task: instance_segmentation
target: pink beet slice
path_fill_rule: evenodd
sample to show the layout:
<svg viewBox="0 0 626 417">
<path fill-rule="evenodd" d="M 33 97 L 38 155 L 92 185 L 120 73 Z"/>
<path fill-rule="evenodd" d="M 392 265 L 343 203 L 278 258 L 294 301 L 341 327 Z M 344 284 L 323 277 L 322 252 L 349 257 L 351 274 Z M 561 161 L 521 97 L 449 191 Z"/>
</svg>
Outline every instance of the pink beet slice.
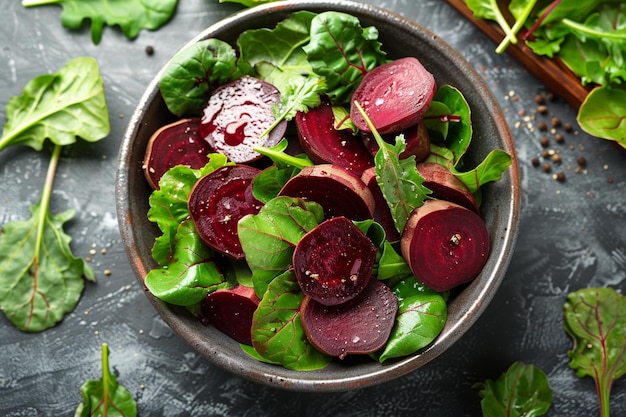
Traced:
<svg viewBox="0 0 626 417">
<path fill-rule="evenodd" d="M 375 202 L 372 193 L 358 175 L 340 167 L 328 164 L 317 165 L 304 167 L 300 172 L 289 180 L 280 191 L 279 195 L 305 199 L 311 201 L 315 201 L 323 207 L 326 218 L 341 216 L 354 220 L 363 220 L 372 218 L 374 212 Z"/>
<path fill-rule="evenodd" d="M 487 260 L 490 249 L 488 230 L 482 218 L 476 213 L 457 204 L 441 200 L 428 200 L 420 207 L 415 209 L 409 217 L 401 238 L 401 252 L 416 278 L 435 291 L 446 291 L 472 280 L 481 272 Z"/>
<path fill-rule="evenodd" d="M 404 135 L 406 145 L 405 150 L 399 155 L 402 160 L 412 155 L 415 156 L 415 161 L 418 162 L 422 161 L 430 155 L 430 137 L 424 123 L 421 122 L 416 125 L 410 127 L 399 133 L 395 133 L 383 135 L 383 139 L 390 144 L 395 144 L 396 136 L 400 134 Z M 361 132 L 361 136 L 364 144 L 371 154 L 375 155 L 379 148 L 372 132 Z"/>
<path fill-rule="evenodd" d="M 364 171 L 361 177 L 363 181 L 368 187 L 374 196 L 375 204 L 373 219 L 381 225 L 385 231 L 387 239 L 391 242 L 396 242 L 400 240 L 400 234 L 396 228 L 391 212 L 387 203 L 377 182 L 375 168 L 375 166 Z"/>
<path fill-rule="evenodd" d="M 245 257 L 237 232 L 237 223 L 245 215 L 258 213 L 262 205 L 252 194 L 251 186 L 253 179 L 261 170 L 247 165 L 233 165 L 221 168 L 201 178 L 194 186 L 190 194 L 188 203 L 190 214 L 199 235 L 208 246 L 217 251 L 234 259 L 241 259 Z"/>
<path fill-rule="evenodd" d="M 416 167 L 419 173 L 424 179 L 423 185 L 432 191 L 432 197 L 456 203 L 477 213 L 480 214 L 478 205 L 474 196 L 463 182 L 456 177 L 448 168 L 440 164 L 432 162 L 421 162 Z"/>
<path fill-rule="evenodd" d="M 171 168 L 177 165 L 183 165 L 195 169 L 203 167 L 208 161 L 208 155 L 213 151 L 210 145 L 199 136 L 199 118 L 192 118 L 180 120 L 162 127 L 152 135 L 148 143 L 143 163 L 144 173 L 148 182 L 153 189 L 159 189 L 158 183 L 162 175 Z"/>
<path fill-rule="evenodd" d="M 385 284 L 376 279 L 372 279 L 368 285 L 358 297 L 347 303 L 336 306 L 325 306 L 306 296 L 303 300 L 300 307 L 300 317 L 303 328 L 309 341 L 316 349 L 331 356 L 343 359 L 350 354 L 366 354 L 374 352 L 382 348 L 388 339 L 394 324 L 398 308 L 398 299 Z"/>
<path fill-rule="evenodd" d="M 363 234 L 353 222 L 345 217 L 336 217 L 323 222 L 303 236 L 296 246 L 293 255 L 293 266 L 295 275 L 303 293 L 323 305 L 330 306 L 344 303 L 356 297 L 365 287 L 370 279 L 376 256 L 377 250 L 368 237 Z"/>
<path fill-rule="evenodd" d="M 371 131 L 361 113 L 353 102 L 358 102 L 365 112 L 378 132 L 384 134 L 401 131 L 418 123 L 428 108 L 436 90 L 436 83 L 433 75 L 423 67 L 419 60 L 413 57 L 406 57 L 387 63 L 375 68 L 364 76 L 361 83 L 354 93 L 351 100 L 351 118 L 354 124 L 362 131 L 367 132 Z"/>
<path fill-rule="evenodd" d="M 331 105 L 328 100 L 323 100 L 319 106 L 311 109 L 307 112 L 298 112 L 295 119 L 300 143 L 309 157 L 316 163 L 329 163 L 343 167 L 360 175 L 366 169 L 374 165 L 373 159 L 361 140 L 346 129 L 340 130 L 335 129 L 334 124 L 335 120 Z"/>
<path fill-rule="evenodd" d="M 256 146 L 273 147 L 281 140 L 286 130 L 287 124 L 283 119 L 268 135 L 261 137 L 275 122 L 272 106 L 280 102 L 280 93 L 274 86 L 264 81 L 249 76 L 245 76 L 220 87 L 212 93 L 204 110 L 199 129 L 199 133 L 216 151 L 224 154 L 232 161 L 238 163 L 247 163 L 258 159 L 262 156 L 252 149 Z"/>
<path fill-rule="evenodd" d="M 253 288 L 240 285 L 231 288 L 217 290 L 208 294 L 201 303 L 201 310 L 203 319 L 208 323 L 237 341 L 248 345 L 252 344 L 251 330 L 253 315 L 258 306 L 260 301 Z"/>
</svg>

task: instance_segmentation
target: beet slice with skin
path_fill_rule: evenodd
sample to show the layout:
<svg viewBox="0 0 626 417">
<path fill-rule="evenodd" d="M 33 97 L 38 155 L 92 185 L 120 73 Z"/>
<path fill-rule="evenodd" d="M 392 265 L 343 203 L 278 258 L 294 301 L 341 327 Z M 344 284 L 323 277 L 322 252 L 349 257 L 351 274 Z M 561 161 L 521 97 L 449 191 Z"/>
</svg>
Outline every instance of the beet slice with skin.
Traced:
<svg viewBox="0 0 626 417">
<path fill-rule="evenodd" d="M 373 218 L 375 203 L 372 193 L 358 175 L 340 167 L 329 164 L 321 164 L 305 167 L 285 184 L 279 193 L 279 195 L 303 199 L 316 202 L 322 206 L 327 219 L 332 217 L 343 216 L 353 220 L 363 220 Z"/>
<path fill-rule="evenodd" d="M 399 132 L 418 123 L 430 105 L 436 90 L 436 83 L 433 75 L 414 57 L 406 57 L 382 65 L 374 69 L 365 75 L 353 95 L 350 115 L 353 122 L 359 130 L 366 132 L 371 131 L 359 109 L 354 105 L 355 101 L 359 103 L 380 135 L 395 132 Z"/>
<path fill-rule="evenodd" d="M 320 105 L 306 112 L 297 112 L 295 119 L 300 143 L 311 160 L 317 164 L 328 163 L 341 166 L 360 175 L 366 169 L 373 166 L 374 162 L 372 157 L 358 136 L 353 135 L 351 131 L 346 129 L 338 130 L 334 127 L 335 120 L 331 104 L 325 98 Z"/>
<path fill-rule="evenodd" d="M 261 170 L 245 165 L 233 165 L 221 168 L 199 179 L 194 186 L 189 197 L 189 212 L 199 235 L 208 246 L 220 253 L 234 259 L 241 259 L 245 257 L 237 232 L 237 223 L 245 215 L 258 213 L 262 205 L 253 195 L 251 187 L 253 179 Z"/>
<path fill-rule="evenodd" d="M 209 293 L 201 303 L 201 310 L 203 321 L 211 325 L 240 343 L 251 345 L 252 341 L 251 330 L 253 315 L 258 306 L 260 301 L 253 288 L 240 285 L 226 289 L 220 289 Z"/>
<path fill-rule="evenodd" d="M 375 166 L 364 171 L 361 177 L 363 181 L 371 191 L 375 201 L 375 207 L 373 217 L 373 219 L 381 225 L 385 231 L 387 239 L 391 242 L 396 242 L 400 240 L 400 234 L 396 228 L 391 212 L 387 203 L 377 182 Z"/>
<path fill-rule="evenodd" d="M 211 147 L 199 134 L 199 118 L 188 118 L 179 120 L 158 129 L 149 140 L 143 162 L 143 168 L 146 179 L 153 189 L 159 189 L 158 183 L 164 172 L 177 165 L 183 165 L 193 169 L 202 168 L 208 161 L 208 155 L 214 151 Z"/>
<path fill-rule="evenodd" d="M 430 137 L 424 123 L 420 122 L 416 125 L 408 128 L 399 133 L 382 135 L 383 139 L 388 143 L 395 144 L 396 135 L 403 134 L 406 145 L 405 149 L 400 155 L 401 160 L 415 155 L 415 161 L 420 162 L 426 159 L 430 154 Z M 379 148 L 372 132 L 361 132 L 362 141 L 371 154 L 375 155 Z"/>
<path fill-rule="evenodd" d="M 423 185 L 432 191 L 432 197 L 443 200 L 453 202 L 480 214 L 480 211 L 476 200 L 474 196 L 464 183 L 459 179 L 446 167 L 440 164 L 432 162 L 423 162 L 416 165 L 418 172 L 424 179 Z"/>
<path fill-rule="evenodd" d="M 415 209 L 409 217 L 401 238 L 401 252 L 416 278 L 432 289 L 439 292 L 449 290 L 474 279 L 482 270 L 488 258 L 490 250 L 488 230 L 482 218 L 474 212 L 457 204 L 441 200 L 427 200 L 423 205 Z"/>
<path fill-rule="evenodd" d="M 387 341 L 394 325 L 398 307 L 398 299 L 385 284 L 376 279 L 372 279 L 368 285 L 358 297 L 345 304 L 334 306 L 325 306 L 306 296 L 303 300 L 300 307 L 300 318 L 305 333 L 310 343 L 318 350 L 331 356 L 343 359 L 350 354 L 367 354 L 375 352 L 383 347 Z"/>
<path fill-rule="evenodd" d="M 323 305 L 330 306 L 344 303 L 356 297 L 368 284 L 376 258 L 377 249 L 370 240 L 352 221 L 345 217 L 335 217 L 323 222 L 303 236 L 296 246 L 292 257 L 294 272 L 303 293 Z"/>
<path fill-rule="evenodd" d="M 199 129 L 199 133 L 216 151 L 224 154 L 232 161 L 238 163 L 247 163 L 261 158 L 261 154 L 253 150 L 255 146 L 273 147 L 283 138 L 288 124 L 284 119 L 265 136 L 261 137 L 276 121 L 273 113 L 272 106 L 280 102 L 280 93 L 273 85 L 247 75 L 218 88 L 212 93 L 204 110 Z"/>
</svg>

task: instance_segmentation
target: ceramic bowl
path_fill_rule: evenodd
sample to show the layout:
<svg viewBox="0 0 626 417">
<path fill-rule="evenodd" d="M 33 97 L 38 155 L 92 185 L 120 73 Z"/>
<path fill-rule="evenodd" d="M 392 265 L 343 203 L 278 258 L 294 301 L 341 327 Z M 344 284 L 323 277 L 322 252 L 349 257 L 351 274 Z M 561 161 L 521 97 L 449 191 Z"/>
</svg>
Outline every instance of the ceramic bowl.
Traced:
<svg viewBox="0 0 626 417">
<path fill-rule="evenodd" d="M 436 358 L 468 332 L 494 296 L 504 276 L 512 254 L 518 227 L 520 204 L 520 187 L 514 145 L 504 116 L 497 102 L 481 77 L 461 55 L 437 36 L 416 23 L 390 11 L 373 6 L 344 0 L 276 2 L 244 10 L 209 27 L 189 42 L 215 37 L 234 45 L 239 34 L 248 29 L 274 26 L 295 11 L 306 10 L 317 12 L 332 10 L 349 13 L 359 18 L 363 26 L 376 25 L 384 49 L 391 58 L 414 55 L 434 74 L 438 85 L 448 83 L 458 87 L 466 97 L 472 110 L 475 138 L 469 151 L 470 164 L 481 160 L 492 149 L 501 148 L 513 156 L 513 164 L 498 182 L 489 184 L 484 188 L 482 212 L 490 234 L 492 249 L 484 270 L 472 283 L 453 293 L 449 303 L 448 321 L 442 332 L 432 344 L 418 353 L 382 364 L 372 360 L 337 360 L 325 369 L 316 371 L 293 371 L 257 361 L 242 351 L 236 342 L 214 328 L 204 325 L 184 309 L 165 304 L 146 292 L 147 297 L 166 323 L 194 349 L 212 363 L 239 376 L 267 385 L 297 391 L 331 392 L 349 390 L 383 383 L 413 372 Z M 147 272 L 156 266 L 151 256 L 151 248 L 159 229 L 147 220 L 148 200 L 151 190 L 142 173 L 142 161 L 148 140 L 153 132 L 172 119 L 158 91 L 159 72 L 148 86 L 133 115 L 121 145 L 116 185 L 118 218 L 123 242 L 130 262 L 141 287 Z"/>
</svg>

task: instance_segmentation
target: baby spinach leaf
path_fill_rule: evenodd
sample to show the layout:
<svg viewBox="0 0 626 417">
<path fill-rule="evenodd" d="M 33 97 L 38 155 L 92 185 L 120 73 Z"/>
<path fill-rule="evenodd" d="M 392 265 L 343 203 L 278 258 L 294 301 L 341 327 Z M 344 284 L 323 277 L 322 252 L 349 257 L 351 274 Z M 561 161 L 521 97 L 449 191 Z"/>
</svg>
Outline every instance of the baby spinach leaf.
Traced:
<svg viewBox="0 0 626 417">
<path fill-rule="evenodd" d="M 377 278 L 381 280 L 390 280 L 388 285 L 393 286 L 395 283 L 412 275 L 412 271 L 404 259 L 396 250 L 388 240 L 385 239 L 376 272 Z"/>
<path fill-rule="evenodd" d="M 587 376 L 593 378 L 596 385 L 601 417 L 609 417 L 610 409 L 609 399 L 613 382 L 626 374 L 626 297 L 611 288 L 586 288 L 568 294 L 563 313 L 565 332 L 573 339 L 574 347 L 567 352 L 571 360 L 570 367 L 576 370 L 576 375 L 581 378 Z"/>
<path fill-rule="evenodd" d="M 527 365 L 520 362 L 514 362 L 508 370 L 495 381 L 487 380 L 482 384 L 477 384 L 481 389 L 480 393 L 483 417 L 499 417 L 503 416 L 518 417 L 533 417 L 544 415 L 550 408 L 553 398 L 553 394 L 546 376 L 542 370 L 532 365 Z"/>
<path fill-rule="evenodd" d="M 395 286 L 392 292 L 400 299 L 395 323 L 387 343 L 379 359 L 381 363 L 388 359 L 412 354 L 429 345 L 441 332 L 447 320 L 447 307 L 445 299 L 442 295 L 427 288 L 413 277 L 409 277 Z"/>
<path fill-rule="evenodd" d="M 273 363 L 279 363 L 287 369 L 303 371 L 321 369 L 327 366 L 331 362 L 332 358 L 318 351 L 308 342 L 300 321 L 299 306 L 304 296 L 296 279 L 294 271 L 290 270 L 276 277 L 269 285 L 253 317 L 252 331 L 253 345 L 256 351 L 263 357 Z"/>
<path fill-rule="evenodd" d="M 57 4 L 62 6 L 63 10 L 61 17 L 61 22 L 64 27 L 71 29 L 81 29 L 85 20 L 91 21 L 91 35 L 93 44 L 100 44 L 104 25 L 119 26 L 128 38 L 133 39 L 137 37 L 141 29 L 156 30 L 167 22 L 174 13 L 178 0 L 153 0 L 149 2 L 142 0 L 92 0 L 88 1 L 74 0 L 22 0 L 22 6 L 29 7 Z"/>
<path fill-rule="evenodd" d="M 159 88 L 166 105 L 171 112 L 178 116 L 197 116 L 201 115 L 211 93 L 216 87 L 238 78 L 235 50 L 227 43 L 217 39 L 205 39 L 192 44 L 180 51 L 169 61 L 159 82 Z"/>
<path fill-rule="evenodd" d="M 96 61 L 89 57 L 79 57 L 70 61 L 56 73 L 38 76 L 27 83 L 21 96 L 14 96 L 8 102 L 6 108 L 6 121 L 0 141 L 0 151 L 10 145 L 25 145 L 40 151 L 45 140 L 50 139 L 55 145 L 67 145 L 75 142 L 77 136 L 86 141 L 95 142 L 107 136 L 110 131 L 110 125 L 103 84 Z"/>
<path fill-rule="evenodd" d="M 580 108 L 578 113 L 577 120 L 583 130 L 591 135 L 610 140 L 614 140 L 621 146 L 626 148 L 626 90 L 618 88 L 606 87 L 597 87 L 589 93 Z"/>
<path fill-rule="evenodd" d="M 205 298 L 208 293 L 228 284 L 215 263 L 214 254 L 206 245 L 199 236 L 191 220 L 185 220 L 180 225 L 174 238 L 174 245 L 175 251 L 171 261 L 167 266 L 150 270 L 145 278 L 145 285 L 154 296 L 166 302 L 176 305 L 186 306 L 194 304 Z"/>
<path fill-rule="evenodd" d="M 98 380 L 87 380 L 80 389 L 83 396 L 83 401 L 78 407 L 75 413 L 75 417 L 133 417 L 137 416 L 137 408 L 136 403 L 129 391 L 123 386 L 118 383 L 115 375 L 110 372 L 109 361 L 109 352 L 107 344 L 102 344 L 102 378 Z"/>
</svg>

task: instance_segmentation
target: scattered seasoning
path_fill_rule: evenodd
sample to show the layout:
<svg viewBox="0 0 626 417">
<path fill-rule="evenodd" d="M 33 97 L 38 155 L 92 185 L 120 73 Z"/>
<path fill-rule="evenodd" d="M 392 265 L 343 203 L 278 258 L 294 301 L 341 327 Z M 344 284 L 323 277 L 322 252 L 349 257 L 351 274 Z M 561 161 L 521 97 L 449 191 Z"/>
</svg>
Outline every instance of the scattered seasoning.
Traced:
<svg viewBox="0 0 626 417">
<path fill-rule="evenodd" d="M 544 132 L 548 130 L 548 127 L 546 123 L 544 122 L 539 122 L 537 125 L 538 130 Z"/>
<path fill-rule="evenodd" d="M 557 128 L 561 126 L 561 120 L 559 118 L 555 117 L 554 116 L 551 120 L 551 124 L 553 128 Z"/>
<path fill-rule="evenodd" d="M 147 47 L 146 45 L 145 51 L 148 56 L 152 56 L 154 53 L 154 47 L 150 45 L 148 45 Z"/>
<path fill-rule="evenodd" d="M 614 181 L 612 177 L 609 177 L 607 181 L 609 184 L 613 184 Z"/>
<path fill-rule="evenodd" d="M 558 134 L 555 134 L 555 141 L 558 143 L 563 143 L 565 140 L 564 136 L 560 133 L 556 133 Z"/>
<path fill-rule="evenodd" d="M 564 182 L 565 180 L 565 175 L 562 171 L 560 172 L 559 172 L 553 176 L 554 179 L 560 182 Z"/>
<path fill-rule="evenodd" d="M 543 136 L 540 140 L 540 142 L 541 146 L 545 148 L 549 146 L 550 145 L 550 141 L 548 137 L 547 136 Z"/>
<path fill-rule="evenodd" d="M 548 107 L 544 105 L 541 105 L 537 107 L 537 112 L 541 114 L 547 114 L 548 112 Z"/>
<path fill-rule="evenodd" d="M 542 168 L 543 172 L 547 173 L 551 172 L 551 165 L 548 163 L 544 163 Z"/>
<path fill-rule="evenodd" d="M 579 156 L 577 159 L 577 161 L 578 165 L 582 167 L 586 166 L 587 162 L 585 157 L 583 156 Z"/>
<path fill-rule="evenodd" d="M 105 276 L 110 276 L 112 273 L 113 272 L 109 269 L 105 269 L 103 272 Z"/>
<path fill-rule="evenodd" d="M 536 94 L 534 98 L 535 102 L 540 105 L 545 103 L 544 96 L 541 94 Z"/>
<path fill-rule="evenodd" d="M 540 163 L 539 158 L 537 157 L 533 157 L 531 161 L 531 162 L 533 166 L 538 167 Z"/>
</svg>

